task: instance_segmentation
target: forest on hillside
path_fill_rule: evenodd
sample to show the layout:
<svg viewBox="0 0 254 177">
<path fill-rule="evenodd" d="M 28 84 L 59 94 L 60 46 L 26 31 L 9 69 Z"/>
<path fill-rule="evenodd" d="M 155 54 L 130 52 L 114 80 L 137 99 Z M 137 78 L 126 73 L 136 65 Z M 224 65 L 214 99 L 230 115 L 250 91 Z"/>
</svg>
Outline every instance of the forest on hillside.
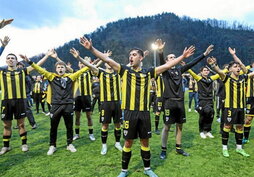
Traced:
<svg viewBox="0 0 254 177">
<path fill-rule="evenodd" d="M 159 38 L 166 42 L 165 50 L 165 54 L 172 53 L 180 56 L 185 46 L 195 45 L 196 51 L 192 58 L 204 52 L 209 44 L 213 44 L 215 47 L 211 55 L 216 57 L 220 65 L 230 62 L 232 58 L 228 52 L 228 46 L 236 48 L 237 54 L 247 65 L 254 59 L 254 32 L 252 28 L 246 25 L 243 25 L 237 22 L 230 24 L 228 22 L 214 19 L 200 20 L 191 18 L 186 16 L 182 17 L 179 17 L 173 13 L 163 13 L 158 15 L 123 19 L 115 22 L 111 22 L 104 26 L 99 27 L 93 32 L 89 34 L 83 34 L 87 37 L 93 39 L 93 45 L 101 51 L 108 50 L 112 50 L 113 53 L 112 58 L 121 63 L 127 64 L 128 60 L 128 53 L 131 48 L 136 47 L 150 51 L 150 55 L 144 60 L 144 66 L 149 66 L 153 65 L 153 52 L 150 44 Z M 90 52 L 85 50 L 79 43 L 79 39 L 75 39 L 68 42 L 56 49 L 58 55 L 63 61 L 72 63 L 74 69 L 77 69 L 77 63 L 68 50 L 73 47 L 80 51 L 81 57 L 88 56 L 94 58 Z M 48 60 L 43 66 L 52 72 L 54 69 L 54 60 Z M 31 58 L 36 62 L 44 55 L 42 54 Z M 195 67 L 200 67 L 206 64 L 202 62 Z M 157 55 L 157 65 L 159 60 Z M 186 59 L 187 62 L 192 59 Z"/>
</svg>

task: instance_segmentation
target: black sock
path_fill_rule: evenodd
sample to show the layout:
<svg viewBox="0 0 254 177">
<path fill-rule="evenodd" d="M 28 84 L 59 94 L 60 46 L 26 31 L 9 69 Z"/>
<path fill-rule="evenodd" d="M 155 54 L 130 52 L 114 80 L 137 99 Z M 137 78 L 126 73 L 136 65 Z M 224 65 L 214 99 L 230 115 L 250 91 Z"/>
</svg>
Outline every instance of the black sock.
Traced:
<svg viewBox="0 0 254 177">
<path fill-rule="evenodd" d="M 247 141 L 249 138 L 249 136 L 251 127 L 249 126 L 250 127 L 245 127 L 244 125 L 244 137 Z"/>
<path fill-rule="evenodd" d="M 226 132 L 223 128 L 222 133 L 222 145 L 227 145 L 228 144 L 229 132 Z"/>
<path fill-rule="evenodd" d="M 3 141 L 4 147 L 9 147 L 10 141 L 11 136 L 3 136 Z"/>
<path fill-rule="evenodd" d="M 155 115 L 155 130 L 158 130 L 159 122 L 160 115 L 159 117 L 159 115 Z"/>
<path fill-rule="evenodd" d="M 176 144 L 176 150 L 182 149 L 181 148 L 181 144 Z"/>
<path fill-rule="evenodd" d="M 75 128 L 75 133 L 78 134 L 80 133 L 80 126 L 76 125 Z"/>
<path fill-rule="evenodd" d="M 166 152 L 167 150 L 167 148 L 162 146 L 161 149 L 161 150 Z"/>
<path fill-rule="evenodd" d="M 132 152 L 130 148 L 125 148 L 124 146 L 122 153 L 122 168 L 123 170 L 127 170 L 128 169 L 128 165 L 131 157 L 131 152 Z"/>
<path fill-rule="evenodd" d="M 114 131 L 115 138 L 116 142 L 120 142 L 121 132 L 121 128 L 117 129 L 119 128 L 115 128 Z"/>
<path fill-rule="evenodd" d="M 238 131 L 239 132 L 235 131 L 235 136 L 236 144 L 238 145 L 242 145 L 243 133 Z"/>
<path fill-rule="evenodd" d="M 108 131 L 103 129 L 101 131 L 101 136 L 102 144 L 106 144 L 108 135 Z"/>
<path fill-rule="evenodd" d="M 144 149 L 143 151 L 144 148 L 141 147 L 141 155 L 143 162 L 145 168 L 149 168 L 150 166 L 150 162 L 151 158 L 150 149 L 149 148 L 145 148 L 145 151 Z"/>
<path fill-rule="evenodd" d="M 22 134 L 20 134 L 20 136 L 22 141 L 22 145 L 27 144 L 27 132 L 26 132 Z"/>
<path fill-rule="evenodd" d="M 93 127 L 91 126 L 89 126 L 89 134 L 93 134 Z"/>
</svg>

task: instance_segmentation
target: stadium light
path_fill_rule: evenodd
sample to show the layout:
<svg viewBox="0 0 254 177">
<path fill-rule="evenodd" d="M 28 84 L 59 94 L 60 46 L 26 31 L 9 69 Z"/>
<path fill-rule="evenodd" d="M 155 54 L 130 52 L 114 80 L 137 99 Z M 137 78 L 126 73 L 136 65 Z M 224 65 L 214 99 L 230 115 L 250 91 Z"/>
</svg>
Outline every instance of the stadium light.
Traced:
<svg viewBox="0 0 254 177">
<path fill-rule="evenodd" d="M 156 67 L 156 51 L 158 48 L 158 47 L 154 42 L 153 44 L 152 42 L 151 47 L 154 52 L 154 67 Z"/>
</svg>

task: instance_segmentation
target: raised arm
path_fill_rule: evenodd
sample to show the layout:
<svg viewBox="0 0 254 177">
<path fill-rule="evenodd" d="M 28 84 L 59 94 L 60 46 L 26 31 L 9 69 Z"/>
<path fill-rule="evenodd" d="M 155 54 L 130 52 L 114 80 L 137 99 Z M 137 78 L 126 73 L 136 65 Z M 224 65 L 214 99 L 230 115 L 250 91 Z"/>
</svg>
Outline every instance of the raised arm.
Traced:
<svg viewBox="0 0 254 177">
<path fill-rule="evenodd" d="M 165 42 L 161 42 L 163 41 L 161 39 L 157 39 L 155 42 L 155 43 L 157 47 L 157 51 L 159 55 L 160 65 L 162 65 L 166 63 L 164 59 L 163 51 L 165 46 Z"/>
<path fill-rule="evenodd" d="M 0 51 L 0 57 L 1 55 L 4 50 L 4 49 L 8 44 L 10 40 L 11 39 L 7 36 L 5 36 L 3 40 L 1 38 L 0 40 L 1 44 Z"/>
<path fill-rule="evenodd" d="M 6 25 L 11 24 L 14 19 L 6 19 L 8 20 L 3 19 L 0 23 L 0 29 L 6 26 Z"/>
<path fill-rule="evenodd" d="M 98 68 L 86 60 L 81 57 L 80 58 L 79 51 L 74 48 L 73 48 L 69 50 L 71 51 L 70 52 L 73 56 L 75 58 L 82 63 L 91 69 L 93 73 L 94 72 L 96 74 L 97 74 L 99 70 L 98 69 Z"/>
<path fill-rule="evenodd" d="M 97 69 L 103 62 L 102 60 L 98 58 L 99 61 L 95 64 L 94 64 Z M 108 56 L 109 58 L 112 54 L 112 51 L 108 50 L 103 52 L 105 53 L 104 54 Z"/>
<path fill-rule="evenodd" d="M 28 58 L 24 55 L 20 55 L 21 58 L 26 62 L 32 66 L 28 66 L 34 69 L 40 73 L 41 74 L 45 76 L 49 81 L 53 80 L 54 76 L 53 73 L 49 72 L 46 70 L 42 68 L 38 65 L 34 63 Z M 28 70 L 27 68 L 28 73 L 32 70 L 28 71 Z"/>
<path fill-rule="evenodd" d="M 80 44 L 85 48 L 88 50 L 90 50 L 96 57 L 101 59 L 104 62 L 108 64 L 116 71 L 118 72 L 120 69 L 120 64 L 116 62 L 112 59 L 92 46 L 92 42 L 90 38 L 90 40 L 86 39 L 88 38 L 82 37 L 80 39 Z"/>
<path fill-rule="evenodd" d="M 2 46 L 0 46 L 0 56 L 1 56 L 4 50 L 4 47 Z"/>
<path fill-rule="evenodd" d="M 207 60 L 207 62 L 216 73 L 218 73 L 222 81 L 225 79 L 226 75 L 219 67 L 217 64 L 217 62 L 216 58 L 212 57 L 209 57 Z"/>
<path fill-rule="evenodd" d="M 53 52 L 49 55 L 53 58 L 56 59 L 57 62 L 63 62 L 58 56 L 56 51 L 54 49 L 50 50 Z M 72 73 L 73 73 L 73 69 L 68 65 L 66 65 L 67 70 Z"/>
<path fill-rule="evenodd" d="M 197 81 L 201 80 L 202 78 L 202 77 L 196 74 L 193 70 L 189 69 L 188 71 L 191 76 Z"/>
<path fill-rule="evenodd" d="M 181 71 L 182 73 L 186 72 L 186 71 L 194 66 L 208 55 L 209 55 L 211 51 L 212 51 L 214 46 L 213 45 L 209 45 L 205 52 L 196 58 L 192 60 L 192 61 L 181 67 Z"/>
<path fill-rule="evenodd" d="M 189 57 L 194 54 L 195 48 L 194 46 L 190 46 L 187 50 L 187 48 L 185 48 L 182 55 L 177 58 L 176 59 L 167 61 L 166 63 L 158 67 L 156 67 L 156 75 L 157 75 L 166 71 L 172 67 L 176 65 L 182 61 L 184 59 Z"/>
<path fill-rule="evenodd" d="M 237 57 L 235 47 L 233 50 L 230 46 L 228 49 L 230 54 L 231 54 L 235 62 L 237 62 L 241 65 L 240 66 L 244 73 L 247 73 L 249 71 L 247 69 L 240 59 Z"/>
<path fill-rule="evenodd" d="M 8 44 L 10 40 L 11 39 L 7 36 L 5 36 L 3 40 L 1 39 L 0 39 L 2 46 L 2 47 L 6 47 Z"/>
<path fill-rule="evenodd" d="M 44 57 L 36 63 L 38 64 L 36 65 L 40 66 L 45 63 L 49 56 L 52 54 L 53 50 L 48 50 Z M 28 68 L 27 66 L 27 71 L 30 72 L 35 69 L 31 66 L 29 66 Z"/>
</svg>

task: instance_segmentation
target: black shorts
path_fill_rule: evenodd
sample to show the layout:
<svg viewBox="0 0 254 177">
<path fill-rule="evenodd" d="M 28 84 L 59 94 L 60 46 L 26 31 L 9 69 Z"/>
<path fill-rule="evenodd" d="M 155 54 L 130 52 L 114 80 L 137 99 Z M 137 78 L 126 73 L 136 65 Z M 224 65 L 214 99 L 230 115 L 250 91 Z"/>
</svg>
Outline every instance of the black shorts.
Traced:
<svg viewBox="0 0 254 177">
<path fill-rule="evenodd" d="M 75 101 L 75 105 L 74 110 L 80 112 L 81 112 L 81 110 L 84 112 L 91 112 L 92 108 L 91 101 L 91 96 L 89 95 L 85 96 L 80 96 L 76 97 Z"/>
<path fill-rule="evenodd" d="M 163 105 L 164 103 L 164 117 L 163 115 L 164 120 L 164 124 L 168 125 L 169 124 L 174 124 L 176 123 L 181 124 L 186 122 L 186 116 L 184 104 L 184 101 L 173 100 L 165 99 Z"/>
<path fill-rule="evenodd" d="M 156 101 L 155 107 L 156 106 L 155 108 L 156 112 L 162 112 L 164 110 L 163 103 L 163 98 L 162 97 L 158 97 L 157 96 Z"/>
<path fill-rule="evenodd" d="M 250 97 L 252 98 L 247 98 L 246 109 L 247 107 L 246 112 L 246 116 L 249 116 L 254 117 L 254 97 Z"/>
<path fill-rule="evenodd" d="M 236 124 L 242 124 L 243 126 L 245 117 L 244 109 L 238 108 L 225 108 L 222 113 L 222 116 L 225 124 L 231 124 L 229 125 Z"/>
<path fill-rule="evenodd" d="M 116 123 L 120 123 L 121 117 L 122 117 L 122 113 L 121 108 L 120 101 L 103 101 L 105 102 L 101 102 L 100 109 L 100 123 L 106 123 L 104 124 L 111 123 L 111 117 L 113 118 L 113 122 Z"/>
<path fill-rule="evenodd" d="M 141 139 L 146 139 L 151 138 L 151 129 L 150 112 L 148 111 L 136 111 L 124 110 L 124 114 L 123 131 L 123 137 L 126 139 L 135 139 L 139 137 Z"/>
<path fill-rule="evenodd" d="M 14 118 L 17 119 L 25 118 L 26 116 L 26 99 L 13 99 L 9 100 L 2 100 L 1 107 L 1 117 L 3 121 L 8 120 L 13 120 L 13 116 L 14 114 Z"/>
</svg>

